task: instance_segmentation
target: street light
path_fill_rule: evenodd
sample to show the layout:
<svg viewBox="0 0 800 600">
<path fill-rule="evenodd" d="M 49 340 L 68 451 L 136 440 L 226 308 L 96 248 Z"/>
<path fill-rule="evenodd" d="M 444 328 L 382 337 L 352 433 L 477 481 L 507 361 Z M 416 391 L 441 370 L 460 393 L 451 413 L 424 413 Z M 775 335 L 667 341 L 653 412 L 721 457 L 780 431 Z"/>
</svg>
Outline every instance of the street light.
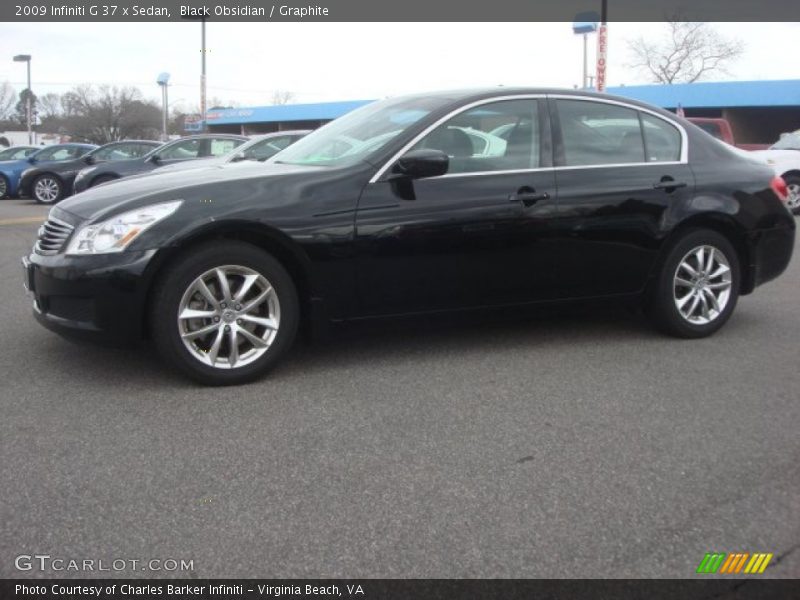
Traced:
<svg viewBox="0 0 800 600">
<path fill-rule="evenodd" d="M 596 32 L 598 24 L 599 16 L 597 13 L 593 12 L 583 12 L 577 14 L 573 23 L 573 33 L 583 35 L 583 65 L 582 88 L 587 89 L 589 86 L 588 61 L 588 34 Z"/>
<path fill-rule="evenodd" d="M 33 145 L 32 121 L 31 82 L 31 55 L 21 54 L 13 57 L 14 62 L 27 62 L 27 85 L 26 106 L 26 116 L 29 145 Z"/>
<path fill-rule="evenodd" d="M 201 121 L 202 131 L 206 132 L 206 115 L 207 111 L 206 104 L 207 93 L 206 86 L 206 15 L 196 16 L 192 14 L 181 17 L 188 20 L 194 20 L 199 18 L 201 22 L 201 71 L 200 94 L 200 101 Z"/>
<path fill-rule="evenodd" d="M 162 93 L 162 141 L 168 141 L 168 113 L 169 109 L 168 92 L 168 82 L 170 78 L 170 74 L 166 72 L 163 72 L 158 75 L 156 82 L 161 87 Z"/>
</svg>

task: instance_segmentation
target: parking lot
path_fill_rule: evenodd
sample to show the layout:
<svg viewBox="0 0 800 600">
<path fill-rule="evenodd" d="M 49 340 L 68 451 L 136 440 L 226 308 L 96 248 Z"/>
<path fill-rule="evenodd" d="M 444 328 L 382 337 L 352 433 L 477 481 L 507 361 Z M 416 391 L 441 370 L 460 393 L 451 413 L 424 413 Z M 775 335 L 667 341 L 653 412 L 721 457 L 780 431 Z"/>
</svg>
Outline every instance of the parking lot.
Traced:
<svg viewBox="0 0 800 600">
<path fill-rule="evenodd" d="M 209 389 L 187 382 L 162 366 L 147 349 L 121 350 L 72 345 L 35 323 L 21 284 L 19 257 L 28 252 L 45 211 L 25 200 L 0 201 L 0 301 L 4 309 L 0 337 L 0 523 L 0 575 L 7 577 L 53 575 L 15 570 L 14 556 L 39 553 L 68 559 L 193 559 L 193 577 L 691 577 L 706 551 L 774 552 L 776 557 L 764 576 L 800 577 L 800 289 L 800 257 L 796 256 L 787 274 L 741 300 L 732 320 L 713 338 L 687 342 L 661 336 L 640 317 L 616 309 L 530 315 L 520 321 L 484 316 L 340 328 L 324 343 L 298 343 L 291 357 L 266 379 L 244 387 Z M 126 569 L 124 576 L 155 575 Z"/>
</svg>

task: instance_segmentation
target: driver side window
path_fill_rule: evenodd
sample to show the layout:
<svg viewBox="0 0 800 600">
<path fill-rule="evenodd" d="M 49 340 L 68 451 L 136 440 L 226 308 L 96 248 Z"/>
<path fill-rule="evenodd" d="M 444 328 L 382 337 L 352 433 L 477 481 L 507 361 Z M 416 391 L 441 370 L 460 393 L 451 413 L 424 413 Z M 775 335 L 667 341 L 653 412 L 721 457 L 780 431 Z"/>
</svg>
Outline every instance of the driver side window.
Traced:
<svg viewBox="0 0 800 600">
<path fill-rule="evenodd" d="M 530 169 L 540 167 L 540 141 L 538 111 L 538 102 L 534 99 L 502 101 L 480 105 L 458 114 L 432 131 L 411 149 L 435 149 L 446 153 L 450 160 L 447 174 L 456 174 Z"/>
</svg>

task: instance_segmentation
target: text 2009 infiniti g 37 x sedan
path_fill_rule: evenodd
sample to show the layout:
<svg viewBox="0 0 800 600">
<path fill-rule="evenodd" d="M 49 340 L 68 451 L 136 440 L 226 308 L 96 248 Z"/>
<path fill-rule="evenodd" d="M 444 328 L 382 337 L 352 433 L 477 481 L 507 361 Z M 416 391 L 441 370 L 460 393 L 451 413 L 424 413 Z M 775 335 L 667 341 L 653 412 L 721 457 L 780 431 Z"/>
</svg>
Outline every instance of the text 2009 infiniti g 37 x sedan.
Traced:
<svg viewBox="0 0 800 600">
<path fill-rule="evenodd" d="M 796 222 L 785 205 L 786 185 L 767 167 L 748 160 L 674 114 L 641 103 L 605 95 L 544 89 L 496 89 L 488 91 L 427 94 L 376 102 L 332 122 L 263 163 L 241 163 L 149 177 L 92 189 L 54 207 L 30 256 L 24 259 L 26 284 L 34 296 L 34 314 L 41 323 L 59 333 L 104 338 L 151 339 L 165 359 L 190 376 L 209 384 L 239 383 L 262 374 L 287 352 L 300 324 L 435 311 L 604 297 L 639 298 L 660 329 L 687 338 L 710 335 L 728 320 L 740 295 L 779 275 L 787 267 L 793 248 Z"/>
</svg>

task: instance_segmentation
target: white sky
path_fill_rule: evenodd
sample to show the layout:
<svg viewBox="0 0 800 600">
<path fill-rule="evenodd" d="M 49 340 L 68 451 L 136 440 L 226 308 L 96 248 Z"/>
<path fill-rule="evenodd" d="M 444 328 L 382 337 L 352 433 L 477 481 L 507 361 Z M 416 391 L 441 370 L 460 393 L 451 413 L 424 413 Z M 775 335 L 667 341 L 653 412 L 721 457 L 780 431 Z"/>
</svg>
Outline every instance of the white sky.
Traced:
<svg viewBox="0 0 800 600">
<path fill-rule="evenodd" d="M 245 106 L 269 104 L 274 89 L 294 92 L 297 103 L 372 98 L 429 90 L 494 85 L 523 85 L 571 87 L 580 83 L 582 68 L 582 38 L 571 33 L 571 23 L 214 23 L 207 23 L 208 65 L 208 96 Z M 13 53 L 31 54 L 34 93 L 63 92 L 79 83 L 137 85 L 148 98 L 161 99 L 155 79 L 162 70 L 171 73 L 170 106 L 187 110 L 199 106 L 200 53 L 200 24 L 196 22 L 170 23 L 0 23 L 0 38 L 7 60 L 0 60 L 0 81 L 9 81 L 18 91 L 24 87 L 25 65 L 10 61 Z M 714 79 L 800 79 L 800 60 L 789 49 L 800 36 L 800 23 L 720 23 L 713 26 L 722 34 L 738 38 L 744 43 L 745 53 L 730 69 L 730 75 L 716 74 Z M 659 36 L 665 25 L 654 23 L 610 23 L 608 85 L 647 83 L 624 65 L 629 58 L 624 41 L 638 35 Z M 596 42 L 590 37 L 590 72 Z"/>
</svg>

